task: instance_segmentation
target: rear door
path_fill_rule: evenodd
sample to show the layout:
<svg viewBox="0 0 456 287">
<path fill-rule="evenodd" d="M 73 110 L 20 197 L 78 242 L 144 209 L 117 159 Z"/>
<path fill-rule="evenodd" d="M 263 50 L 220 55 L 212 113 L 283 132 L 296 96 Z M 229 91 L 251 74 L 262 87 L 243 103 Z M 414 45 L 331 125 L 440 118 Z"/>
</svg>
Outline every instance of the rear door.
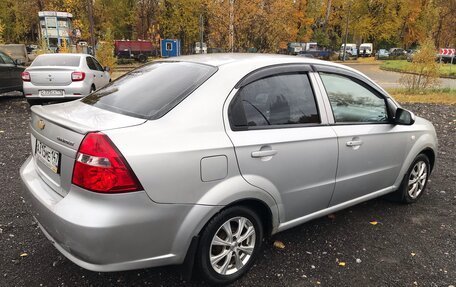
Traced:
<svg viewBox="0 0 456 287">
<path fill-rule="evenodd" d="M 233 142 L 241 174 L 250 183 L 274 195 L 279 205 L 283 205 L 285 216 L 281 221 L 289 221 L 328 207 L 333 190 L 337 164 L 337 140 L 333 129 L 327 125 L 327 118 L 318 96 L 314 92 L 311 83 L 310 67 L 293 65 L 260 70 L 245 79 L 239 89 L 234 91 L 227 102 L 229 106 L 227 112 L 229 124 L 226 129 L 228 135 Z"/>
<path fill-rule="evenodd" d="M 92 58 L 97 69 L 100 73 L 100 86 L 97 88 L 100 88 L 104 86 L 109 83 L 109 79 L 110 77 L 109 72 L 105 71 L 101 64 L 94 58 Z"/>
<path fill-rule="evenodd" d="M 392 123 L 392 115 L 388 108 L 386 98 L 364 81 L 339 73 L 322 73 L 320 75 L 329 100 L 329 109 L 333 110 L 334 122 L 333 128 L 338 137 L 339 157 L 335 191 L 331 202 L 331 206 L 375 192 L 391 188 L 397 178 L 405 156 L 409 138 L 401 132 L 400 128 Z"/>
<path fill-rule="evenodd" d="M 88 56 L 87 58 L 86 56 L 86 60 L 88 68 L 90 69 L 91 75 L 93 78 L 93 82 L 95 86 L 96 89 L 98 89 L 104 86 L 104 81 L 103 77 L 104 73 L 103 71 L 100 71 L 95 62 L 93 57 Z"/>
</svg>

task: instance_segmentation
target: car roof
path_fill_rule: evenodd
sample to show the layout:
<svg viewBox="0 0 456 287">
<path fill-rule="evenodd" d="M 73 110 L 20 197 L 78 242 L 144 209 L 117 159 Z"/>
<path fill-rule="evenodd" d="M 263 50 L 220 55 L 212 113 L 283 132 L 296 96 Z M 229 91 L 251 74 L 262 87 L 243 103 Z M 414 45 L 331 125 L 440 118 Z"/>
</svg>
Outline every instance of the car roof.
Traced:
<svg viewBox="0 0 456 287">
<path fill-rule="evenodd" d="M 225 66 L 230 66 L 230 68 L 245 66 L 256 68 L 266 67 L 267 66 L 281 64 L 300 64 L 319 65 L 323 65 L 345 69 L 360 74 L 359 71 L 347 66 L 327 61 L 325 61 L 313 58 L 276 54 L 248 53 L 216 53 L 212 54 L 198 54 L 161 59 L 157 61 L 184 62 L 190 62 L 204 64 L 218 67 Z"/>
<path fill-rule="evenodd" d="M 83 56 L 90 56 L 90 57 L 92 56 L 88 54 L 74 53 L 50 53 L 46 54 L 42 54 L 37 56 L 38 57 L 57 57 L 65 55 L 78 56 L 82 57 Z"/>
</svg>

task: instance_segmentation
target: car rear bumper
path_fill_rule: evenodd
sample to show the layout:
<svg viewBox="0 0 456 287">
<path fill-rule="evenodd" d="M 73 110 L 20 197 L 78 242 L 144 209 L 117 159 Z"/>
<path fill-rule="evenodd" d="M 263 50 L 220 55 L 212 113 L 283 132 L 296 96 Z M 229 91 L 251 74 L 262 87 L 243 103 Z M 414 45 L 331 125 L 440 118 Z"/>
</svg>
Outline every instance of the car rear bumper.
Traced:
<svg viewBox="0 0 456 287">
<path fill-rule="evenodd" d="M 20 173 L 27 201 L 31 206 L 32 213 L 39 223 L 44 233 L 59 251 L 69 259 L 78 265 L 88 270 L 106 272 L 134 269 L 182 263 L 184 259 L 192 238 L 200 225 L 196 217 L 189 226 L 187 218 L 189 214 L 204 214 L 210 212 L 213 208 L 207 206 L 172 204 L 156 204 L 142 191 L 129 193 L 108 195 L 91 192 L 77 188 L 71 190 L 64 198 L 52 189 L 40 178 L 35 169 L 35 165 L 31 155 L 21 168 Z"/>
<path fill-rule="evenodd" d="M 90 93 L 91 85 L 83 81 L 78 82 L 74 82 L 69 85 L 65 86 L 37 86 L 30 82 L 23 82 L 23 87 L 24 95 L 29 99 L 74 99 L 84 97 Z M 41 90 L 63 90 L 63 96 L 42 96 L 40 93 Z"/>
</svg>

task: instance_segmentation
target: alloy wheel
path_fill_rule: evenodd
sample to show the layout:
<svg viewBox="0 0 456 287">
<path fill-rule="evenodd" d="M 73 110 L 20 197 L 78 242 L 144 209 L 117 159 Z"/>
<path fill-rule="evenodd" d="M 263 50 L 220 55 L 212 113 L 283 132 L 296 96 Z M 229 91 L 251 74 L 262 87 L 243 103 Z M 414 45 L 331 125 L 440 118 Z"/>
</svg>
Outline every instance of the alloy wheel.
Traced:
<svg viewBox="0 0 456 287">
<path fill-rule="evenodd" d="M 423 161 L 417 161 L 410 173 L 409 179 L 408 182 L 408 189 L 407 187 L 408 195 L 413 199 L 415 199 L 420 195 L 424 188 L 427 180 L 428 172 L 427 164 Z"/>
<path fill-rule="evenodd" d="M 212 239 L 209 251 L 209 257 L 212 268 L 220 275 L 230 275 L 236 273 L 248 263 L 254 250 L 256 241 L 256 231 L 252 222 L 247 218 L 239 216 L 227 220 L 217 231 Z"/>
</svg>

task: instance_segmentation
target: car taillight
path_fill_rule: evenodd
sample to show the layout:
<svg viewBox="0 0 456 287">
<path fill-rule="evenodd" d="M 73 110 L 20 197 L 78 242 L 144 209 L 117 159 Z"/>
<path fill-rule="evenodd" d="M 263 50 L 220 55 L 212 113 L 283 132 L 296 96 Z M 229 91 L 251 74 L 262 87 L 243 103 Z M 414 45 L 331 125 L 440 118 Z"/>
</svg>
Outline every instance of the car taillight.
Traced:
<svg viewBox="0 0 456 287">
<path fill-rule="evenodd" d="M 73 82 L 74 81 L 83 81 L 85 78 L 85 73 L 83 72 L 72 72 L 71 77 Z"/>
<path fill-rule="evenodd" d="M 30 73 L 28 72 L 22 72 L 21 75 L 23 81 L 27 82 L 31 81 Z"/>
<path fill-rule="evenodd" d="M 83 140 L 78 151 L 73 171 L 72 183 L 87 190 L 104 193 L 114 193 L 138 191 L 143 189 L 137 178 L 120 152 L 109 138 L 104 133 L 97 132 L 95 133 L 88 133 Z"/>
</svg>

